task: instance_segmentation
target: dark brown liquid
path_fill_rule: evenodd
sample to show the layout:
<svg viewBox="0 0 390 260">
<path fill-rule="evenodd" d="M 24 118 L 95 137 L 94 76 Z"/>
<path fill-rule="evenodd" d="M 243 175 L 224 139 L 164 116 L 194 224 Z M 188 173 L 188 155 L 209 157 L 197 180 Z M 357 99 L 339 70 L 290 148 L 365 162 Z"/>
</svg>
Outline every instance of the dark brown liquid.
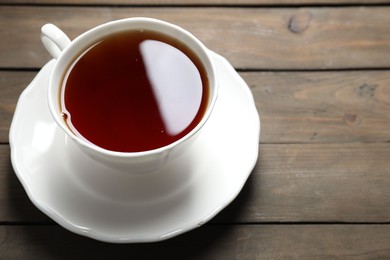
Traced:
<svg viewBox="0 0 390 260">
<path fill-rule="evenodd" d="M 162 147 L 172 143 L 189 133 L 201 120 L 205 112 L 209 97 L 208 82 L 205 70 L 196 56 L 186 46 L 166 36 L 148 31 L 126 31 L 104 38 L 83 53 L 78 59 L 73 62 L 64 78 L 61 100 L 64 117 L 71 130 L 78 136 L 98 146 L 112 151 L 129 152 L 136 152 L 150 150 Z"/>
</svg>

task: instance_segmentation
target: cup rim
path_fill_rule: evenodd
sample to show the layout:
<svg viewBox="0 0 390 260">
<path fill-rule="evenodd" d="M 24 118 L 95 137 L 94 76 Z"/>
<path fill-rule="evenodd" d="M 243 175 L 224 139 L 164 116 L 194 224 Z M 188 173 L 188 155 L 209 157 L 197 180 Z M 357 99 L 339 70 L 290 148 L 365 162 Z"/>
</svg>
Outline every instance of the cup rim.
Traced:
<svg viewBox="0 0 390 260">
<path fill-rule="evenodd" d="M 154 18 L 142 17 L 132 17 L 108 22 L 97 26 L 77 36 L 62 52 L 58 58 L 50 75 L 48 91 L 48 99 L 49 109 L 55 121 L 65 133 L 80 145 L 98 153 L 110 156 L 119 157 L 140 157 L 159 154 L 172 149 L 177 146 L 185 142 L 200 131 L 208 120 L 214 108 L 218 94 L 217 74 L 214 61 L 211 56 L 211 53 L 203 43 L 188 31 L 177 25 Z M 210 89 L 214 88 L 214 91 L 210 92 L 209 101 L 209 105 L 201 120 L 191 131 L 181 138 L 167 145 L 155 149 L 135 152 L 124 152 L 109 150 L 101 147 L 92 143 L 88 142 L 77 136 L 67 127 L 65 123 L 56 112 L 55 108 L 58 104 L 53 101 L 52 94 L 55 88 L 54 75 L 59 73 L 64 74 L 70 64 L 64 65 L 59 62 L 67 56 L 72 49 L 76 48 L 77 54 L 89 47 L 87 46 L 75 47 L 88 37 L 93 38 L 93 34 L 104 32 L 104 36 L 114 32 L 107 32 L 107 28 L 112 28 L 129 22 L 134 23 L 147 24 L 158 24 L 164 27 L 168 27 L 178 32 L 183 36 L 191 40 L 204 55 L 205 59 L 206 60 L 202 62 L 206 70 Z M 189 47 L 187 43 L 183 42 L 180 37 L 172 36 L 181 41 L 193 51 L 198 58 L 201 54 L 190 47 Z M 204 65 L 205 61 L 210 66 Z M 73 56 L 70 60 L 75 60 Z"/>
</svg>

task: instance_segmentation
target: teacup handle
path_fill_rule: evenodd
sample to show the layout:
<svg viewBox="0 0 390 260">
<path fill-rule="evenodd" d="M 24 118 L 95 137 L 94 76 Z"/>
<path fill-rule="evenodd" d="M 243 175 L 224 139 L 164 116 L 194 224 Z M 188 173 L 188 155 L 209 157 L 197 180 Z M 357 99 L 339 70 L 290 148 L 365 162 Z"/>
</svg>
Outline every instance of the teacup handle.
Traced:
<svg viewBox="0 0 390 260">
<path fill-rule="evenodd" d="M 44 46 L 54 59 L 57 59 L 60 55 L 64 48 L 65 49 L 71 42 L 71 41 L 64 32 L 54 25 L 52 24 L 45 24 L 41 29 L 41 40 Z"/>
</svg>

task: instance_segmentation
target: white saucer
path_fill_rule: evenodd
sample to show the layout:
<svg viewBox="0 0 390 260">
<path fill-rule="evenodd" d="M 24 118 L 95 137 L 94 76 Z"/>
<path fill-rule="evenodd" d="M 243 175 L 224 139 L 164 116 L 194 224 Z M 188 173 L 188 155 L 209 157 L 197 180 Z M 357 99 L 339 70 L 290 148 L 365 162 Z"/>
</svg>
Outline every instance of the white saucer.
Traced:
<svg viewBox="0 0 390 260">
<path fill-rule="evenodd" d="M 220 91 L 214 111 L 199 137 L 190 149 L 176 161 L 156 171 L 139 174 L 128 173 L 123 169 L 111 169 L 87 157 L 57 126 L 50 114 L 46 99 L 48 77 L 54 64 L 53 60 L 46 64 L 22 94 L 19 99 L 10 130 L 10 139 L 12 163 L 16 173 L 32 202 L 43 212 L 64 227 L 76 233 L 103 241 L 119 243 L 149 242 L 167 239 L 200 226 L 209 220 L 230 203 L 239 193 L 257 161 L 260 130 L 260 121 L 251 92 L 243 80 L 223 57 L 213 53 L 217 68 L 220 85 Z"/>
</svg>

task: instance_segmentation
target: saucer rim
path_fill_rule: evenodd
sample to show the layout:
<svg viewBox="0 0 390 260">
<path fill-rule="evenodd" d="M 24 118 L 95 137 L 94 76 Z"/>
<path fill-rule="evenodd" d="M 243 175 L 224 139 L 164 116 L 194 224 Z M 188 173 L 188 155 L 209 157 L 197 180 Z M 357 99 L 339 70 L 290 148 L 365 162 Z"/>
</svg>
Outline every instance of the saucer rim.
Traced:
<svg viewBox="0 0 390 260">
<path fill-rule="evenodd" d="M 236 198 L 243 188 L 255 166 L 259 155 L 260 137 L 260 128 L 261 124 L 259 114 L 256 108 L 253 95 L 248 86 L 245 82 L 234 69 L 230 63 L 222 56 L 210 50 L 213 59 L 218 59 L 224 63 L 225 68 L 229 70 L 234 77 L 241 89 L 245 91 L 245 95 L 250 103 L 251 111 L 257 114 L 256 119 L 257 134 L 256 137 L 257 149 L 253 156 L 252 164 L 246 166 L 249 170 L 242 173 L 241 182 L 231 194 L 225 198 L 223 202 L 214 209 L 211 213 L 196 220 L 191 223 L 187 223 L 181 228 L 177 227 L 173 230 L 164 234 L 139 236 L 134 237 L 130 235 L 124 236 L 119 236 L 104 234 L 91 228 L 82 227 L 65 218 L 55 210 L 48 207 L 36 197 L 25 179 L 19 166 L 16 161 L 14 137 L 13 138 L 16 118 L 15 115 L 20 117 L 20 100 L 23 100 L 28 93 L 33 90 L 39 77 L 39 73 L 23 91 L 20 96 L 17 103 L 13 119 L 10 127 L 9 138 L 11 161 L 14 171 L 26 192 L 31 202 L 42 212 L 64 228 L 74 233 L 104 242 L 117 243 L 134 243 L 157 242 L 166 240 L 197 228 L 201 226 L 212 219 L 232 202 Z M 41 70 L 52 65 L 56 60 L 50 60 Z"/>
</svg>

